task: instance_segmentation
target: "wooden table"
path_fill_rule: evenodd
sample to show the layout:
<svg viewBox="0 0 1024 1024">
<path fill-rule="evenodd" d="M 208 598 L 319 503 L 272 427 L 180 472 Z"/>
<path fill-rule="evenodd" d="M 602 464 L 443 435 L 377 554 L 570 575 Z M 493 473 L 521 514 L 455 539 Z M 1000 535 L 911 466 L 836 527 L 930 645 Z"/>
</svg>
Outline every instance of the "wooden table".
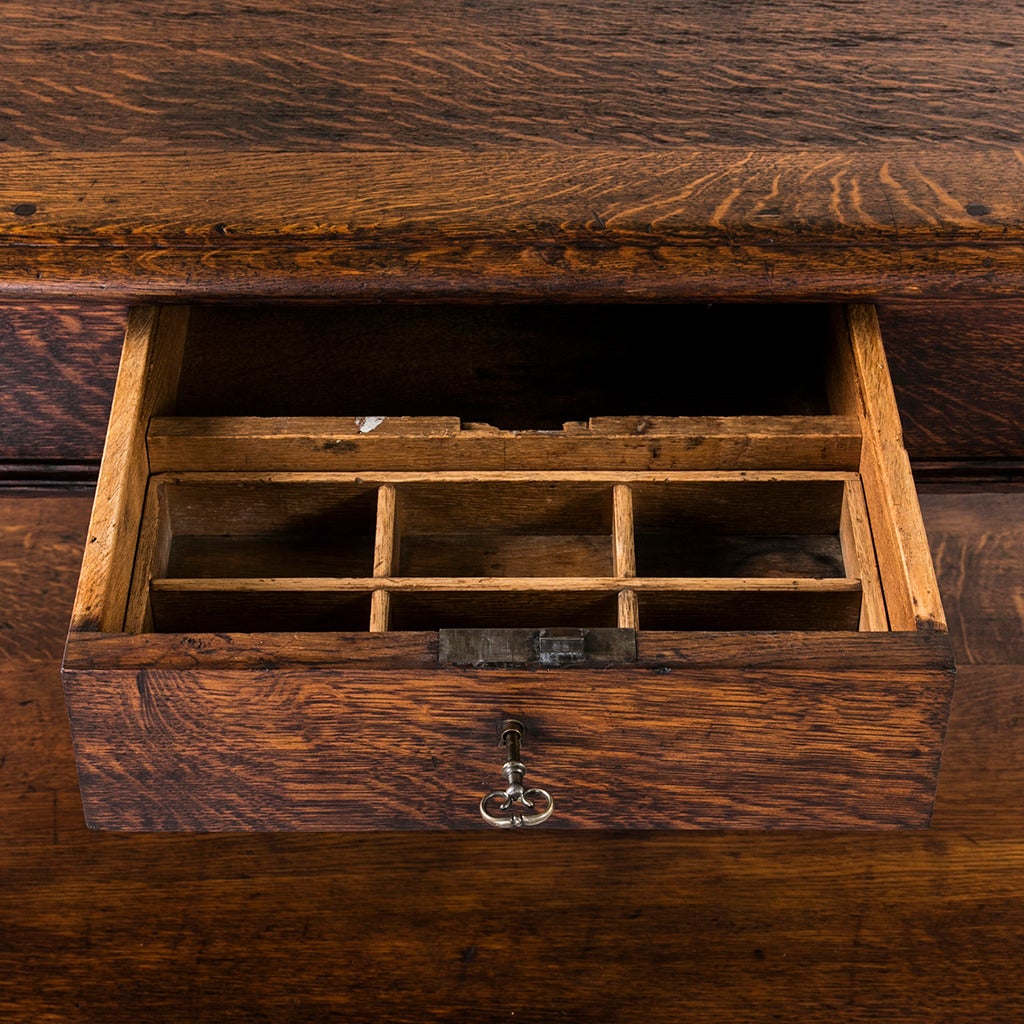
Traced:
<svg viewBox="0 0 1024 1024">
<path fill-rule="evenodd" d="M 1017 485 L 1024 469 L 1024 156 L 1020 153 L 1024 16 L 1014 3 L 903 3 L 696 5 L 621 2 L 512 4 L 237 3 L 61 5 L 47 1 L 4 5 L 0 105 L 0 695 L 0 1017 L 15 1020 L 381 1019 L 386 1020 L 804 1020 L 1017 1021 L 1024 992 L 1024 746 L 1018 726 L 1024 695 L 1024 506 Z M 84 832 L 57 672 L 127 306 L 136 301 L 476 300 L 489 295 L 524 300 L 869 300 L 877 303 L 926 519 L 961 668 L 932 830 L 905 835 L 530 835 L 509 859 L 507 836 L 118 837 Z"/>
</svg>

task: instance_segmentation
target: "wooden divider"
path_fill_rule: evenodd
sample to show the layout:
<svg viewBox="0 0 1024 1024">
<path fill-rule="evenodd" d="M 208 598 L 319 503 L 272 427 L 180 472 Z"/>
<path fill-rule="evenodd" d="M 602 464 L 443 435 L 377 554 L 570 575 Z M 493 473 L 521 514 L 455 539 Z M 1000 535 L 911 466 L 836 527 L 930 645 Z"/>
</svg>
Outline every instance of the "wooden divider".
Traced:
<svg viewBox="0 0 1024 1024">
<path fill-rule="evenodd" d="M 392 484 L 382 484 L 378 491 L 378 497 L 373 574 L 375 578 L 384 578 L 393 576 L 397 570 L 396 490 Z M 390 625 L 390 591 L 383 589 L 376 589 L 372 592 L 369 628 L 370 632 L 387 632 Z"/>
<path fill-rule="evenodd" d="M 698 628 L 742 628 L 747 615 L 762 628 L 858 629 L 888 628 L 860 486 L 855 474 L 781 472 L 745 474 L 709 473 L 641 474 L 627 483 L 609 474 L 493 474 L 490 481 L 468 475 L 404 474 L 373 480 L 346 474 L 285 474 L 270 478 L 245 474 L 183 475 L 154 478 L 147 503 L 130 608 L 129 631 L 204 628 L 189 610 L 189 601 L 233 623 L 246 622 L 246 601 L 253 607 L 249 631 L 261 631 L 263 622 L 301 622 L 304 607 L 316 629 L 332 629 L 332 608 L 347 627 L 383 633 L 459 619 L 501 626 L 507 612 L 509 626 L 586 625 L 640 629 L 645 606 L 652 612 L 647 628 L 670 628 L 674 615 Z M 645 530 L 672 528 L 680 515 L 680 544 L 691 545 L 684 515 L 691 501 L 706 515 L 727 498 L 717 542 L 745 546 L 744 532 L 759 528 L 760 503 L 768 493 L 774 505 L 791 508 L 788 528 L 800 531 L 828 530 L 842 551 L 842 570 L 820 578 L 804 572 L 638 575 L 636 487 L 642 487 Z M 174 560 L 168 558 L 175 526 L 205 534 L 222 504 L 227 511 L 222 542 L 215 536 L 178 537 Z M 339 507 L 342 532 L 372 530 L 372 564 L 369 539 L 341 537 L 341 553 L 325 545 Z M 550 566 L 528 551 L 536 544 L 545 552 L 578 546 L 582 552 Z M 815 507 L 817 486 L 832 505 L 838 487 L 843 509 L 832 514 Z M 435 549 L 406 563 L 402 531 L 407 529 L 410 555 L 425 544 Z M 280 568 L 316 569 L 323 554 L 324 571 L 281 574 Z M 501 573 L 488 572 L 491 562 L 473 560 L 486 551 Z M 237 565 L 248 574 L 234 576 L 216 570 Z M 312 517 L 315 533 L 302 532 L 303 516 Z M 267 536 L 250 537 L 267 520 Z M 450 564 L 443 559 L 449 547 L 458 554 Z M 167 618 L 153 621 L 152 606 Z M 217 543 L 240 550 L 216 551 Z M 780 548 L 793 540 L 781 535 Z M 461 550 L 464 534 L 470 554 Z"/>
<path fill-rule="evenodd" d="M 624 484 L 615 484 L 613 491 L 613 538 L 614 572 L 616 576 L 625 579 L 635 577 L 636 570 L 632 494 L 630 487 Z M 639 607 L 635 590 L 626 588 L 618 592 L 618 624 L 619 628 L 639 629 Z"/>
<path fill-rule="evenodd" d="M 567 424 L 563 431 L 510 431 L 461 423 L 453 417 L 266 417 L 155 417 L 148 431 L 149 455 L 154 472 L 279 471 L 379 471 L 504 470 L 545 471 L 556 465 L 564 470 L 610 469 L 649 470 L 815 469 L 825 471 L 855 471 L 861 458 L 861 426 L 855 415 L 825 416 L 776 416 L 595 418 L 585 425 Z"/>
</svg>

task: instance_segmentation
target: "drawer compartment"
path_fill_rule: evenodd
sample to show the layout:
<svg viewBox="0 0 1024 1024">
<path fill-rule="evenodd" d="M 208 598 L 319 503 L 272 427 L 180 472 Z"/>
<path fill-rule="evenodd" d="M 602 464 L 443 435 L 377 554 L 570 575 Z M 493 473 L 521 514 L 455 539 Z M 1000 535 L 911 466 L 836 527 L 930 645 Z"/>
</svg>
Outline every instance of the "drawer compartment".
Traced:
<svg viewBox="0 0 1024 1024">
<path fill-rule="evenodd" d="M 139 307 L 131 316 L 63 673 L 87 819 L 95 828 L 143 829 L 487 828 L 476 804 L 501 780 L 505 723 L 524 723 L 523 759 L 558 804 L 546 827 L 921 827 L 929 821 L 953 676 L 951 652 L 872 308 L 673 307 L 682 345 L 714 341 L 721 372 L 679 382 L 653 368 L 640 339 L 656 336 L 654 307 L 437 307 L 419 306 L 270 309 Z M 772 320 L 785 345 L 763 343 Z"/>
</svg>

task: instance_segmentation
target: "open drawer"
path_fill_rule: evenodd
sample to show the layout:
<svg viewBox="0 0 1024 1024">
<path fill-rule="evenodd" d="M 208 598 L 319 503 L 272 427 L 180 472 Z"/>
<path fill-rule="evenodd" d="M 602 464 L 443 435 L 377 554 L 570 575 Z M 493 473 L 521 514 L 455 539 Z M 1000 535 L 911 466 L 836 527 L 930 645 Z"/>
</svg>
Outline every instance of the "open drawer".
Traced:
<svg viewBox="0 0 1024 1024">
<path fill-rule="evenodd" d="M 86 818 L 93 828 L 140 830 L 471 828 L 547 821 L 548 827 L 705 828 L 924 827 L 930 817 L 953 678 L 952 656 L 873 308 L 672 306 L 682 351 L 711 351 L 719 366 L 680 376 L 645 339 L 663 335 L 665 306 L 512 306 L 265 307 L 260 309 L 141 307 L 131 313 L 63 672 Z M 519 802 L 517 784 L 545 789 Z"/>
</svg>

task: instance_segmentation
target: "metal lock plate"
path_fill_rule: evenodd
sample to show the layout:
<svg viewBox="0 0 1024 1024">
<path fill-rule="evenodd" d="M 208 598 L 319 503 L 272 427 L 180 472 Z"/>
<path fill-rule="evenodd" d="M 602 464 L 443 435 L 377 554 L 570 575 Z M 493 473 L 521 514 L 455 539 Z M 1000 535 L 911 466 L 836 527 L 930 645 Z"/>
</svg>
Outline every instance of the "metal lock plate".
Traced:
<svg viewBox="0 0 1024 1024">
<path fill-rule="evenodd" d="M 541 629 L 439 629 L 439 664 L 457 666 L 505 668 L 520 667 L 594 667 L 637 662 L 636 630 L 615 628 L 549 628 Z"/>
</svg>

